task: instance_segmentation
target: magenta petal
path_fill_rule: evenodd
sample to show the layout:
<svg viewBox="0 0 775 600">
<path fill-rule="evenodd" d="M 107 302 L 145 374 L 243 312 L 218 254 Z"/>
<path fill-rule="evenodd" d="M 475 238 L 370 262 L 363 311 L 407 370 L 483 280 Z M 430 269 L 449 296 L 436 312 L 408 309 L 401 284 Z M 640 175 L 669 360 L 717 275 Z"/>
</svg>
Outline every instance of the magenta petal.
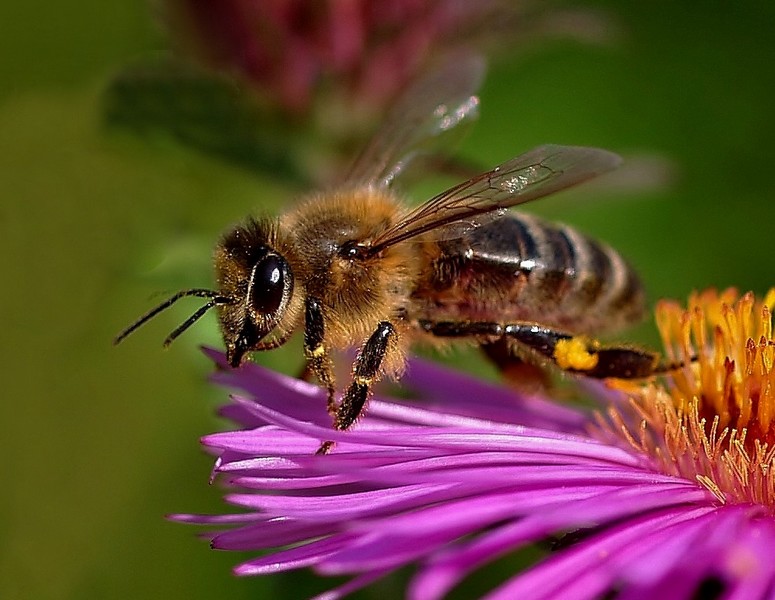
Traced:
<svg viewBox="0 0 775 600">
<path fill-rule="evenodd" d="M 451 486 L 435 486 L 415 485 L 402 487 L 331 496 L 297 496 L 275 495 L 231 494 L 226 497 L 229 502 L 256 510 L 260 509 L 266 512 L 284 516 L 303 518 L 309 521 L 320 521 L 358 518 L 364 515 L 375 515 L 413 507 L 437 496 L 439 492 L 449 490 Z"/>
<path fill-rule="evenodd" d="M 598 568 L 594 570 L 581 567 L 575 572 L 576 577 L 572 579 L 568 578 L 565 588 L 569 593 L 581 597 L 587 596 L 593 598 L 623 585 L 630 586 L 628 570 L 632 565 L 644 562 L 661 563 L 661 549 L 666 544 L 672 542 L 683 547 L 685 553 L 690 555 L 698 549 L 695 544 L 702 536 L 703 530 L 713 526 L 714 514 L 710 512 L 688 521 L 680 522 L 663 529 L 657 526 L 652 530 L 643 533 L 642 538 L 635 540 L 615 540 L 607 539 L 607 532 L 602 533 L 589 542 L 589 548 L 580 548 L 579 559 L 584 552 L 589 559 L 594 554 L 600 555 L 600 548 L 595 547 L 596 543 L 604 544 L 611 551 L 602 561 L 598 560 Z M 684 598 L 690 598 L 694 595 L 696 578 L 699 573 L 695 566 L 692 578 L 688 572 L 684 572 L 677 583 L 672 577 L 667 581 L 673 583 L 661 589 L 665 600 Z"/>
<path fill-rule="evenodd" d="M 340 486 L 349 483 L 358 481 L 358 478 L 354 476 L 350 477 L 343 475 L 339 476 L 335 475 L 314 477 L 315 476 L 294 477 L 291 475 L 284 477 L 237 477 L 229 480 L 230 485 L 259 490 L 282 490 L 309 489 L 327 487 L 334 485 Z"/>
<path fill-rule="evenodd" d="M 647 472 L 608 466 L 566 465 L 531 465 L 527 467 L 518 465 L 506 467 L 476 468 L 441 470 L 424 473 L 388 471 L 374 469 L 369 478 L 386 485 L 409 485 L 426 483 L 435 485 L 454 484 L 473 486 L 480 491 L 495 490 L 503 488 L 518 489 L 527 487 L 540 488 L 562 485 L 583 485 L 595 482 L 602 485 L 628 485 L 642 483 L 660 482 L 670 485 L 684 483 L 674 477 Z"/>
<path fill-rule="evenodd" d="M 537 541 L 552 532 L 577 529 L 581 527 L 600 524 L 664 506 L 678 505 L 705 497 L 703 491 L 695 487 L 684 484 L 671 488 L 659 485 L 647 484 L 613 489 L 598 488 L 597 494 L 578 497 L 560 495 L 556 493 L 535 495 L 543 502 L 543 506 L 536 506 L 523 520 L 504 526 L 473 541 L 464 546 L 459 546 L 429 563 L 412 584 L 413 596 L 419 598 L 440 598 L 470 571 L 508 551 L 527 543 Z"/>
<path fill-rule="evenodd" d="M 371 571 L 353 578 L 349 581 L 342 585 L 312 598 L 311 600 L 338 600 L 360 589 L 361 589 L 382 578 L 390 572 L 390 570 L 382 570 L 380 571 Z"/>
<path fill-rule="evenodd" d="M 531 429 L 520 426 L 503 426 L 495 429 L 491 424 L 485 431 L 464 428 L 456 429 L 433 427 L 414 428 L 398 426 L 385 430 L 340 432 L 306 422 L 297 421 L 280 413 L 256 404 L 249 407 L 252 412 L 268 421 L 318 440 L 331 440 L 343 442 L 348 447 L 352 444 L 375 444 L 393 446 L 405 446 L 409 440 L 414 447 L 433 447 L 439 449 L 466 449 L 484 451 L 518 451 L 522 450 L 535 451 L 543 450 L 561 454 L 566 453 L 570 456 L 595 457 L 623 464 L 635 464 L 640 461 L 629 452 L 586 438 Z"/>
<path fill-rule="evenodd" d="M 347 535 L 337 535 L 312 542 L 286 550 L 278 551 L 266 556 L 248 561 L 237 566 L 234 571 L 238 575 L 259 575 L 291 570 L 314 565 L 319 563 L 329 555 L 344 547 L 351 541 L 352 537 Z"/>
<path fill-rule="evenodd" d="M 775 588 L 775 565 L 771 558 L 775 549 L 775 533 L 772 521 L 763 519 L 757 521 L 755 528 L 747 528 L 746 535 L 738 535 L 725 551 L 720 553 L 720 560 L 723 568 L 722 572 L 727 573 L 729 578 L 734 578 L 734 582 L 730 584 L 730 589 L 726 600 L 771 599 Z"/>
<path fill-rule="evenodd" d="M 725 506 L 713 513 L 697 528 L 694 537 L 689 537 L 688 527 L 673 535 L 659 546 L 658 559 L 645 564 L 641 561 L 636 561 L 627 566 L 624 574 L 635 584 L 621 597 L 634 599 L 646 596 L 686 598 L 697 596 L 702 585 L 723 588 L 725 598 L 737 596 L 748 598 L 764 597 L 764 590 L 772 590 L 775 577 L 775 566 L 769 558 L 775 545 L 772 522 L 769 518 L 752 521 L 751 507 L 739 506 Z M 689 562 L 680 559 L 687 555 L 693 556 Z"/>
<path fill-rule="evenodd" d="M 266 456 L 296 454 L 313 454 L 319 445 L 316 441 L 300 434 L 280 429 L 274 426 L 263 426 L 255 429 L 224 432 L 202 437 L 202 443 L 210 448 L 226 450 L 245 455 L 255 455 Z"/>
<path fill-rule="evenodd" d="M 719 505 L 718 499 L 695 481 L 658 472 L 649 458 L 613 438 L 602 442 L 584 431 L 590 417 L 582 412 L 449 373 L 437 366 L 412 363 L 412 372 L 403 380 L 425 400 L 399 403 L 379 396 L 371 401 L 371 413 L 351 432 L 334 431 L 325 410 L 325 393 L 317 387 L 251 365 L 215 374 L 215 380 L 241 391 L 224 413 L 232 415 L 247 429 L 205 436 L 203 443 L 218 456 L 214 471 L 233 491 L 225 499 L 250 511 L 227 516 L 173 515 L 171 519 L 228 528 L 207 533 L 216 549 L 269 552 L 236 568 L 237 574 L 258 575 L 309 566 L 322 574 L 353 574 L 355 578 L 320 596 L 318 600 L 335 600 L 410 562 L 422 563 L 408 593 L 414 600 L 437 600 L 477 567 L 522 546 L 567 532 L 579 532 L 578 539 L 493 590 L 488 598 L 595 599 L 615 592 L 620 599 L 688 600 L 714 584 L 729 600 L 765 597 L 775 589 L 775 524 L 770 511 L 755 505 Z M 322 440 L 337 441 L 333 452 L 325 457 L 314 454 Z"/>
<path fill-rule="evenodd" d="M 548 501 L 539 494 L 532 492 L 521 495 L 515 494 L 489 495 L 462 498 L 456 501 L 433 505 L 389 518 L 391 527 L 386 529 L 381 523 L 365 521 L 350 529 L 361 532 L 361 537 L 349 547 L 333 555 L 321 565 L 321 571 L 330 574 L 337 574 L 397 566 L 427 553 L 432 549 L 482 528 L 514 516 L 531 507 L 546 506 Z M 588 496 L 593 492 L 573 490 L 567 493 L 567 500 Z"/>
<path fill-rule="evenodd" d="M 216 549 L 244 551 L 275 548 L 298 543 L 331 534 L 336 532 L 335 525 L 327 523 L 322 524 L 275 518 L 263 522 L 234 529 L 220 533 L 212 537 L 211 542 L 212 547 Z"/>
<path fill-rule="evenodd" d="M 355 524 L 349 529 L 356 530 L 371 531 L 388 537 L 394 535 L 411 535 L 424 536 L 465 523 L 470 531 L 507 518 L 519 516 L 525 512 L 541 507 L 547 507 L 558 502 L 572 502 L 600 495 L 600 488 L 567 488 L 549 496 L 539 491 L 530 490 L 517 492 L 510 490 L 506 492 L 481 494 L 474 497 L 466 496 L 440 504 L 431 505 L 406 513 L 391 516 L 389 530 L 376 531 L 376 522 L 366 520 Z"/>
<path fill-rule="evenodd" d="M 261 514 L 251 512 L 251 513 L 216 515 L 175 514 L 166 515 L 168 519 L 177 522 L 204 525 L 239 524 L 252 522 L 265 519 Z"/>
<path fill-rule="evenodd" d="M 419 537 L 408 535 L 392 535 L 388 536 L 378 535 L 362 535 L 346 548 L 322 560 L 317 569 L 322 573 L 330 575 L 344 574 L 379 569 L 394 569 L 426 555 L 441 546 L 465 534 L 468 528 L 464 523 L 435 534 Z"/>
<path fill-rule="evenodd" d="M 550 558 L 531 570 L 511 580 L 487 596 L 487 600 L 498 600 L 522 597 L 540 599 L 549 599 L 565 593 L 574 598 L 597 598 L 617 581 L 619 570 L 608 567 L 605 562 L 615 557 L 621 560 L 627 550 L 627 559 L 633 559 L 632 554 L 641 555 L 652 549 L 652 545 L 643 543 L 648 538 L 655 540 L 654 545 L 668 538 L 671 532 L 680 531 L 676 526 L 713 513 L 712 508 L 686 509 L 669 508 L 656 512 L 634 517 L 595 536 L 591 540 L 577 544 Z M 569 591 L 572 585 L 574 592 Z"/>
<path fill-rule="evenodd" d="M 325 409 L 326 403 L 326 393 L 317 385 L 280 374 L 251 363 L 247 363 L 238 369 L 226 368 L 213 374 L 211 378 L 214 382 L 236 390 L 241 390 L 251 397 L 257 399 L 264 405 L 299 419 L 315 422 L 321 425 L 331 424 Z M 254 427 L 263 423 L 256 415 L 243 408 L 241 410 L 225 409 L 229 416 L 249 427 Z"/>
<path fill-rule="evenodd" d="M 401 382 L 424 398 L 423 407 L 437 409 L 440 413 L 466 415 L 511 424 L 518 424 L 535 427 L 546 427 L 550 429 L 575 432 L 582 431 L 589 419 L 582 412 L 555 402 L 550 402 L 542 398 L 517 394 L 513 390 L 500 386 L 476 380 L 427 361 L 413 361 Z M 487 403 L 472 403 L 471 398 L 487 397 Z"/>
</svg>

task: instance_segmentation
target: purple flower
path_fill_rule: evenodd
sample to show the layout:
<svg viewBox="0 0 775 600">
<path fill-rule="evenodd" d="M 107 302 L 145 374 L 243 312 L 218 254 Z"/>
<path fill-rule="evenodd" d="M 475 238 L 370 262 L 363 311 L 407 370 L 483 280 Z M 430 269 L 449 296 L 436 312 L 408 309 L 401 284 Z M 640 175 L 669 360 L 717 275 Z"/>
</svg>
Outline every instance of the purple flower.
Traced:
<svg viewBox="0 0 775 600">
<path fill-rule="evenodd" d="M 617 383 L 624 396 L 606 400 L 605 413 L 589 413 L 480 382 L 417 360 L 401 382 L 423 401 L 372 400 L 368 416 L 352 432 L 332 432 L 325 408 L 325 394 L 316 386 L 250 365 L 236 371 L 218 371 L 215 381 L 241 391 L 222 412 L 244 428 L 205 437 L 203 443 L 218 454 L 214 472 L 234 490 L 225 498 L 244 512 L 221 516 L 175 515 L 176 520 L 227 527 L 211 535 L 213 548 L 264 552 L 235 569 L 239 575 L 260 575 L 308 567 L 323 575 L 353 575 L 349 582 L 321 597 L 337 599 L 411 562 L 419 565 L 407 597 L 425 600 L 440 598 L 481 565 L 529 544 L 553 539 L 560 542 L 543 560 L 492 590 L 486 598 L 728 598 L 733 599 L 770 598 L 775 591 L 775 539 L 774 498 L 775 349 L 768 306 L 775 300 L 773 293 L 762 303 L 730 291 L 720 295 L 712 291 L 691 298 L 689 310 L 663 302 L 656 316 L 670 358 L 687 364 L 660 382 Z M 321 439 L 334 439 L 338 445 L 329 456 L 314 456 Z M 222 366 L 224 357 L 209 353 Z"/>
</svg>

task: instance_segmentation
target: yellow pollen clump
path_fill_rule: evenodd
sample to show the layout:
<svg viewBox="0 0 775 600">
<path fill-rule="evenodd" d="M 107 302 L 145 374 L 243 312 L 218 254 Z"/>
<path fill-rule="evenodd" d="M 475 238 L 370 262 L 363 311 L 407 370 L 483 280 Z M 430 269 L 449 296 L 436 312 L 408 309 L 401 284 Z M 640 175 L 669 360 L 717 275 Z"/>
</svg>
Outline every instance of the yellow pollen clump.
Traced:
<svg viewBox="0 0 775 600">
<path fill-rule="evenodd" d="M 638 384 L 611 382 L 629 396 L 629 407 L 609 409 L 609 420 L 599 419 L 604 431 L 624 437 L 629 444 L 652 457 L 665 472 L 694 480 L 714 494 L 720 502 L 752 502 L 775 507 L 775 358 L 771 311 L 775 301 L 775 288 L 758 302 L 751 292 L 741 296 L 732 289 L 719 293 L 712 290 L 690 296 L 687 309 L 671 301 L 661 301 L 656 310 L 656 320 L 665 347 L 666 361 L 684 365 L 659 380 Z"/>
<path fill-rule="evenodd" d="M 311 357 L 318 358 L 324 356 L 326 352 L 326 347 L 322 344 L 321 344 L 317 346 L 310 352 Z"/>
<path fill-rule="evenodd" d="M 586 371 L 594 368 L 598 363 L 598 355 L 590 350 L 588 339 L 577 337 L 573 337 L 568 339 L 559 340 L 556 345 L 554 351 L 554 358 L 558 366 L 562 369 L 566 370 L 570 369 L 580 371 Z"/>
</svg>

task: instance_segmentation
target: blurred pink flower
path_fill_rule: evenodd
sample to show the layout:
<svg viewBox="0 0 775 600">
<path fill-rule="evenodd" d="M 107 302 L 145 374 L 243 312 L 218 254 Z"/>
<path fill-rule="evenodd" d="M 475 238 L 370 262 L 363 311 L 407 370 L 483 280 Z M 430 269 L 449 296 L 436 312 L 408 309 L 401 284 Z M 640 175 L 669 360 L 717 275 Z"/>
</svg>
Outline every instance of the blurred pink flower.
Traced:
<svg viewBox="0 0 775 600">
<path fill-rule="evenodd" d="M 493 1 L 471 2 L 455 0 L 328 0 L 317 2 L 299 0 L 168 0 L 166 16 L 170 31 L 184 47 L 211 65 L 238 73 L 273 97 L 277 104 L 290 112 L 302 112 L 308 108 L 315 90 L 323 78 L 331 77 L 367 103 L 382 104 L 393 96 L 411 77 L 426 58 L 431 46 L 459 42 L 461 34 L 494 8 Z"/>
<path fill-rule="evenodd" d="M 589 41 L 604 38 L 609 22 L 592 12 L 553 12 L 533 7 L 528 11 L 525 3 L 494 0 L 324 0 L 317 2 L 298 0 L 167 0 L 163 7 L 167 28 L 183 55 L 192 56 L 212 67 L 234 73 L 250 82 L 275 104 L 288 113 L 299 114 L 308 110 L 317 89 L 327 80 L 335 81 L 335 90 L 349 95 L 357 109 L 370 108 L 376 113 L 416 74 L 431 55 L 469 44 L 479 45 L 488 40 L 502 46 L 505 40 L 557 35 L 570 36 Z"/>
</svg>

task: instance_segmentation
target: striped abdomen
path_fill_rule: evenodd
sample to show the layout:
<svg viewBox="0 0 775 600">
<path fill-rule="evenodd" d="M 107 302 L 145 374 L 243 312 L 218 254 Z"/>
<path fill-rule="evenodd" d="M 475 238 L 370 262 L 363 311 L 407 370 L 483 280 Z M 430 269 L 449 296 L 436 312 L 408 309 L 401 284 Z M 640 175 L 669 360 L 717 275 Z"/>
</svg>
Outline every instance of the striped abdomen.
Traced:
<svg viewBox="0 0 775 600">
<path fill-rule="evenodd" d="M 532 321 L 573 332 L 593 333 L 613 330 L 639 319 L 644 311 L 643 291 L 636 274 L 613 249 L 582 235 L 570 227 L 548 223 L 529 215 L 513 213 L 473 230 L 460 239 L 425 243 L 425 251 L 430 263 L 413 296 L 409 311 L 411 317 L 435 320 L 479 320 L 505 323 L 511 321 Z"/>
</svg>

